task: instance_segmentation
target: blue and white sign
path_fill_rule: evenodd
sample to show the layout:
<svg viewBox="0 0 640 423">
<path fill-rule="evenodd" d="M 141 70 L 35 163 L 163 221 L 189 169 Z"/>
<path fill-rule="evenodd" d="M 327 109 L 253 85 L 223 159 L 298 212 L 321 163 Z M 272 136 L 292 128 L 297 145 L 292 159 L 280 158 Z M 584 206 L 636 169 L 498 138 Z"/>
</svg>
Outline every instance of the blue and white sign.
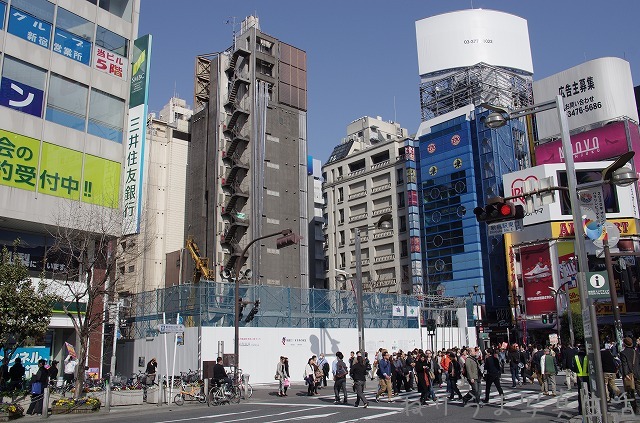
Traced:
<svg viewBox="0 0 640 423">
<path fill-rule="evenodd" d="M 17 357 L 21 358 L 22 363 L 25 368 L 27 376 L 37 373 L 38 367 L 38 360 L 43 359 L 48 360 L 50 356 L 50 350 L 46 347 L 18 347 L 9 362 L 9 368 L 13 365 Z M 4 357 L 4 351 L 0 348 L 0 362 Z"/>
<path fill-rule="evenodd" d="M 9 21 L 8 32 L 18 37 L 46 48 L 50 47 L 52 25 L 49 23 L 42 20 L 39 20 L 26 13 L 11 7 Z"/>
<path fill-rule="evenodd" d="M 4 24 L 4 20 L 6 9 L 6 4 L 4 3 L 0 3 L 0 13 L 2 20 L 1 18 L 0 25 L 0 29 L 2 29 Z"/>
<path fill-rule="evenodd" d="M 44 91 L 38 89 L 22 83 L 3 77 L 0 83 L 0 105 L 12 108 L 38 117 L 42 117 L 43 102 L 44 96 Z"/>
<path fill-rule="evenodd" d="M 91 42 L 88 41 L 76 35 L 56 27 L 54 38 L 53 51 L 58 53 L 73 60 L 84 64 L 89 65 L 91 57 Z"/>
</svg>

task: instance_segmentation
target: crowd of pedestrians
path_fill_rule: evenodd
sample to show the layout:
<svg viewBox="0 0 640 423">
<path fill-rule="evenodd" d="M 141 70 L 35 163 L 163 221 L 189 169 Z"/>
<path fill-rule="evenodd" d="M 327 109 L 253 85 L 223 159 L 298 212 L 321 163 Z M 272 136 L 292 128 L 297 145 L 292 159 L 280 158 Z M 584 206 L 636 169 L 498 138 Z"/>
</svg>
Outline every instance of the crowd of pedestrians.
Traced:
<svg viewBox="0 0 640 423">
<path fill-rule="evenodd" d="M 472 401 L 480 406 L 490 402 L 490 393 L 494 387 L 502 401 L 505 397 L 500 378 L 504 373 L 511 374 L 511 388 L 531 383 L 539 386 L 542 395 L 554 396 L 558 395 L 557 375 L 561 369 L 565 371 L 564 389 L 589 389 L 588 362 L 584 346 L 522 345 L 505 343 L 483 351 L 478 347 L 468 347 L 445 349 L 438 351 L 417 349 L 407 352 L 400 350 L 391 352 L 381 347 L 370 362 L 368 353 L 351 352 L 347 361 L 342 352 L 335 352 L 335 359 L 330 363 L 323 354 L 309 358 L 305 367 L 304 378 L 309 396 L 318 395 L 318 390 L 328 386 L 328 381 L 333 380 L 334 399 L 336 404 L 348 404 L 348 393 L 351 389 L 357 396 L 354 405 L 367 407 L 369 404 L 364 394 L 367 382 L 376 380 L 375 395 L 376 403 L 385 400 L 390 403 L 401 391 L 410 392 L 416 389 L 420 394 L 420 403 L 425 405 L 428 400 L 437 401 L 436 388 L 445 387 L 449 401 L 459 401 L 464 405 Z M 619 398 L 624 392 L 616 386 L 616 379 L 622 379 L 624 391 L 635 413 L 639 414 L 635 397 L 640 388 L 640 338 L 635 342 L 629 337 L 624 339 L 624 348 L 619 352 L 614 342 L 607 341 L 600 352 L 603 364 L 603 378 L 607 387 L 607 402 Z M 288 366 L 285 375 L 282 357 L 276 371 L 276 379 L 280 379 L 279 395 L 287 395 L 283 382 L 289 380 Z M 464 381 L 470 388 L 464 396 L 460 389 L 463 385 L 460 381 Z"/>
</svg>

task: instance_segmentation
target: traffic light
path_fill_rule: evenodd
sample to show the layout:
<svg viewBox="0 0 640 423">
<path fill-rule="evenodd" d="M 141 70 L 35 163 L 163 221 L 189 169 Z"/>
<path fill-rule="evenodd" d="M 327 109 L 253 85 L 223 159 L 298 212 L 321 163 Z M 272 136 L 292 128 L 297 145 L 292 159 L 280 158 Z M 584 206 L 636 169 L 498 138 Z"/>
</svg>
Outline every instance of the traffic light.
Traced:
<svg viewBox="0 0 640 423">
<path fill-rule="evenodd" d="M 478 222 L 495 223 L 493 222 L 509 221 L 523 218 L 525 214 L 523 206 L 514 204 L 508 201 L 499 200 L 482 207 L 477 207 L 474 209 L 474 213 Z"/>
<path fill-rule="evenodd" d="M 436 323 L 435 319 L 427 319 L 426 322 L 426 326 L 428 331 L 431 332 L 435 332 L 436 328 Z"/>
<path fill-rule="evenodd" d="M 246 306 L 246 303 L 240 298 L 238 299 L 239 303 L 239 310 L 238 321 L 242 320 L 243 316 L 243 311 Z"/>
<path fill-rule="evenodd" d="M 256 300 L 254 303 L 254 307 L 252 309 L 249 313 L 245 320 L 245 323 L 248 323 L 252 321 L 256 315 L 258 313 L 259 309 L 260 300 Z"/>
<path fill-rule="evenodd" d="M 277 249 L 279 249 L 293 245 L 298 244 L 302 237 L 297 235 L 294 233 L 290 233 L 290 234 L 277 238 L 276 242 L 277 246 Z"/>
<path fill-rule="evenodd" d="M 554 322 L 554 317 L 555 319 L 554 313 L 552 313 L 548 315 L 548 322 L 549 324 L 553 324 Z"/>
<path fill-rule="evenodd" d="M 548 324 L 548 315 L 546 314 L 542 314 L 541 319 L 542 317 L 542 323 L 544 324 Z"/>
</svg>

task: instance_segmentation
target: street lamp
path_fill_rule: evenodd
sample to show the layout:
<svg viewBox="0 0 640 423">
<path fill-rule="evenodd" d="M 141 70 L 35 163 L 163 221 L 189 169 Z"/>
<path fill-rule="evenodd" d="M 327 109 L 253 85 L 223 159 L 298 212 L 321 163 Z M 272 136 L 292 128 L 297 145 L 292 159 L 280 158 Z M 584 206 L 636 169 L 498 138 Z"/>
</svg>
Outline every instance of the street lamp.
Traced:
<svg viewBox="0 0 640 423">
<path fill-rule="evenodd" d="M 575 169 L 573 148 L 571 143 L 569 127 L 562 96 L 558 95 L 555 99 L 530 106 L 510 112 L 494 106 L 483 104 L 487 109 L 494 111 L 485 118 L 485 125 L 490 128 L 498 128 L 504 126 L 508 120 L 523 117 L 547 110 L 556 109 L 558 114 L 561 131 L 562 151 L 565 159 L 570 206 L 572 213 L 575 237 L 575 249 L 579 265 L 578 286 L 581 310 L 588 315 L 588 319 L 583 319 L 585 339 L 585 345 L 589 362 L 593 363 L 590 380 L 596 382 L 596 393 L 600 400 L 600 407 L 603 423 L 607 423 L 609 419 L 606 399 L 601 357 L 599 353 L 595 353 L 594 348 L 599 348 L 599 339 L 597 327 L 597 319 L 592 300 L 588 298 L 588 294 L 585 277 L 585 273 L 588 269 L 587 257 L 585 251 L 585 245 L 583 224 L 577 190 L 577 181 Z"/>
<path fill-rule="evenodd" d="M 357 310 L 358 344 L 359 350 L 363 355 L 365 351 L 364 324 L 363 297 L 362 274 L 361 245 L 361 228 L 355 228 L 355 260 L 356 264 L 355 287 L 355 291 Z M 379 219 L 376 224 L 367 226 L 362 230 L 367 231 L 371 229 L 388 229 L 392 228 L 393 216 L 389 213 L 384 213 Z"/>
</svg>

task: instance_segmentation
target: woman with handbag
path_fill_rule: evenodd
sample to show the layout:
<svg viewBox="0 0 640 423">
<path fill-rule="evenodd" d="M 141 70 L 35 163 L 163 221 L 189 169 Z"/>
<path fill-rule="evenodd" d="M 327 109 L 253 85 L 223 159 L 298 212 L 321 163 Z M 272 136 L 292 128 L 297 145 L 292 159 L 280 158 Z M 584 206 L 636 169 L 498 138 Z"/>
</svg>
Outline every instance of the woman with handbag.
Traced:
<svg viewBox="0 0 640 423">
<path fill-rule="evenodd" d="M 44 387 L 48 385 L 49 375 L 48 370 L 45 368 L 46 360 L 40 359 L 38 362 L 38 370 L 36 375 L 32 376 L 31 383 L 31 402 L 26 413 L 31 415 L 36 414 L 42 414 L 43 408 L 43 397 Z"/>
<path fill-rule="evenodd" d="M 433 381 L 432 375 L 433 375 L 430 365 L 430 361 L 424 353 L 421 353 L 415 363 L 415 370 L 417 378 L 417 388 L 420 393 L 420 404 L 425 406 L 427 397 L 435 400 L 435 396 L 431 388 Z"/>
<path fill-rule="evenodd" d="M 278 396 L 283 398 L 284 394 L 284 381 L 286 377 L 285 374 L 285 370 L 284 361 L 285 357 L 281 356 L 279 361 L 277 364 L 276 372 L 274 378 L 279 381 L 279 387 Z"/>
<path fill-rule="evenodd" d="M 314 358 L 312 357 L 308 360 L 308 364 L 305 367 L 305 377 L 304 379 L 308 387 L 308 396 L 312 396 L 316 392 L 315 385 L 315 379 L 314 374 L 315 376 L 314 365 Z"/>
</svg>

